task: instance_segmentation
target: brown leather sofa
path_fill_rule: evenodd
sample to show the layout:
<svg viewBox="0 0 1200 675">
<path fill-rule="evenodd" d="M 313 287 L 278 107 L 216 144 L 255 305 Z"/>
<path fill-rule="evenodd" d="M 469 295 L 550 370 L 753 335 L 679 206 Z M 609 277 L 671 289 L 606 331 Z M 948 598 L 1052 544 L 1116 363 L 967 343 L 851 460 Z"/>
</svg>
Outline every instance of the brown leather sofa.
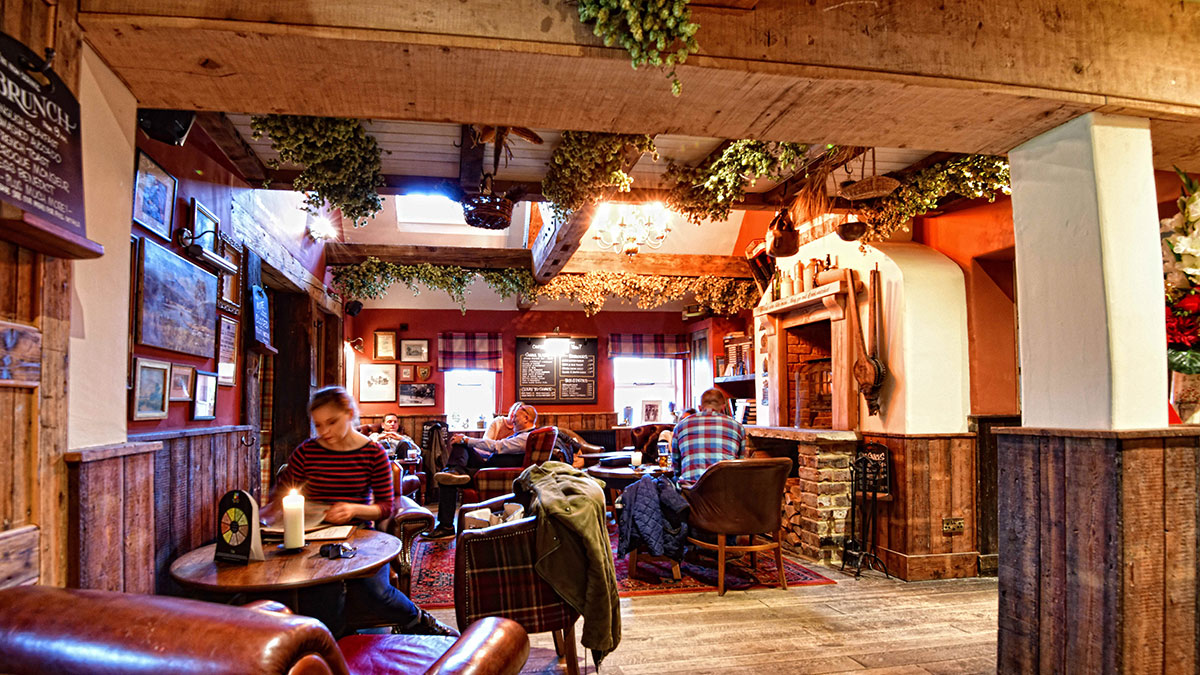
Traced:
<svg viewBox="0 0 1200 675">
<path fill-rule="evenodd" d="M 518 674 L 528 657 L 529 643 L 525 630 L 513 620 L 494 618 L 476 621 L 458 638 L 399 635 L 351 635 L 336 643 L 327 629 L 315 619 L 289 614 L 279 603 L 263 602 L 237 607 L 171 597 L 24 585 L 0 591 L 0 672 L 16 675 L 48 674 L 140 675 L 161 674 L 369 675 L 400 673 L 511 675 Z"/>
</svg>

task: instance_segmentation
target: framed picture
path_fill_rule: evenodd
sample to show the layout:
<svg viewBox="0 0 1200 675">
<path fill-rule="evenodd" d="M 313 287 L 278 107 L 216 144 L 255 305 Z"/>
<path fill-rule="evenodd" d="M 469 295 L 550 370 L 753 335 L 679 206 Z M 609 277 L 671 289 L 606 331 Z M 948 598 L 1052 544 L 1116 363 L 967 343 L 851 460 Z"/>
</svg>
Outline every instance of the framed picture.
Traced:
<svg viewBox="0 0 1200 675">
<path fill-rule="evenodd" d="M 397 400 L 398 405 L 403 406 L 434 406 L 436 403 L 436 384 L 432 383 L 401 383 L 399 386 L 399 394 Z"/>
<path fill-rule="evenodd" d="M 176 364 L 172 364 L 171 369 L 169 393 L 169 400 L 173 402 L 180 401 L 192 401 L 192 390 L 195 371 L 195 367 Z"/>
<path fill-rule="evenodd" d="M 427 339 L 405 339 L 401 341 L 401 356 L 400 361 L 418 363 L 429 361 L 429 344 Z"/>
<path fill-rule="evenodd" d="M 236 382 L 236 371 L 238 355 L 238 320 L 220 315 L 216 358 L 217 362 L 218 384 L 224 386 L 234 386 Z"/>
<path fill-rule="evenodd" d="M 219 309 L 235 316 L 239 315 L 242 298 L 242 275 L 243 247 L 228 236 L 222 234 L 220 238 L 221 244 L 221 256 L 236 268 L 237 272 L 222 272 L 220 276 L 219 295 L 217 303 Z"/>
<path fill-rule="evenodd" d="M 432 371 L 431 366 L 418 366 L 416 370 L 417 374 L 417 378 L 422 381 L 428 380 L 431 375 Z"/>
<path fill-rule="evenodd" d="M 219 238 L 220 220 L 208 209 L 193 196 L 192 201 L 191 233 L 192 237 L 192 243 L 198 244 L 206 251 L 214 255 L 219 255 Z"/>
<path fill-rule="evenodd" d="M 410 382 L 414 380 L 414 366 L 408 365 L 403 365 L 399 367 L 399 381 L 404 382 Z"/>
<path fill-rule="evenodd" d="M 135 363 L 135 369 L 133 403 L 133 420 L 160 419 L 167 417 L 169 378 L 172 364 L 157 360 L 138 358 Z"/>
<path fill-rule="evenodd" d="M 195 374 L 195 392 L 193 403 L 192 420 L 208 420 L 215 419 L 215 409 L 217 394 L 217 374 L 213 372 L 201 371 L 197 370 Z"/>
<path fill-rule="evenodd" d="M 396 360 L 396 331 L 374 331 L 374 353 L 373 358 L 377 360 Z"/>
<path fill-rule="evenodd" d="M 137 152 L 133 214 L 133 221 L 164 239 L 170 240 L 172 229 L 177 181 L 144 152 Z"/>
<path fill-rule="evenodd" d="M 364 363 L 360 365 L 359 384 L 359 402 L 390 402 L 396 400 L 396 364 L 384 364 Z"/>
<path fill-rule="evenodd" d="M 662 400 L 644 400 L 641 402 L 642 414 L 642 423 L 655 423 L 659 422 L 662 405 Z"/>
<path fill-rule="evenodd" d="M 139 295 L 138 310 L 137 343 L 211 359 L 216 338 L 217 318 L 216 304 L 217 277 L 150 240 L 143 240 L 137 279 Z"/>
</svg>

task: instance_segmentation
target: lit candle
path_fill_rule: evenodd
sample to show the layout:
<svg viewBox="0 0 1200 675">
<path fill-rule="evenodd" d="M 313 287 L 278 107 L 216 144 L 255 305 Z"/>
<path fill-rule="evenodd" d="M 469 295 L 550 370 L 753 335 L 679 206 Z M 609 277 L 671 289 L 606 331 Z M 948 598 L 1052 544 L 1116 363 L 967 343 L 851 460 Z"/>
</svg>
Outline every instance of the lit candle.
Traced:
<svg viewBox="0 0 1200 675">
<path fill-rule="evenodd" d="M 284 548 L 289 549 L 301 548 L 305 545 L 304 524 L 304 514 L 305 508 L 303 495 L 298 494 L 296 490 L 292 490 L 290 494 L 283 497 L 284 526 Z"/>
<path fill-rule="evenodd" d="M 632 454 L 631 464 L 635 467 L 642 465 L 642 453 L 635 450 Z"/>
</svg>

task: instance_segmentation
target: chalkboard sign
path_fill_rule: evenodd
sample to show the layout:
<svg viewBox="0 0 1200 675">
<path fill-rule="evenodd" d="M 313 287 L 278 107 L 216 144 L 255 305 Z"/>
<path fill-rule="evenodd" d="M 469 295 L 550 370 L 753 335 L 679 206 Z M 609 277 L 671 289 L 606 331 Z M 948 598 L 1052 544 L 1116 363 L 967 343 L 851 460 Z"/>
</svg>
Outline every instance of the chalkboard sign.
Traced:
<svg viewBox="0 0 1200 675">
<path fill-rule="evenodd" d="M 518 337 L 516 345 L 517 363 L 517 399 L 526 402 L 566 404 L 579 403 L 595 403 L 597 399 L 597 338 L 542 338 Z"/>
<path fill-rule="evenodd" d="M 23 209 L 46 225 L 43 229 L 61 237 L 87 238 L 84 217 L 79 104 L 68 88 L 52 70 L 45 73 L 48 82 L 44 87 L 24 66 L 42 62 L 32 51 L 10 36 L 0 32 L 0 129 L 0 200 Z"/>
<path fill-rule="evenodd" d="M 271 348 L 271 331 L 268 298 L 264 289 L 258 285 L 251 287 L 252 301 L 252 312 L 254 337 L 257 342 L 267 348 Z"/>
<path fill-rule="evenodd" d="M 873 442 L 867 442 L 856 451 L 855 466 L 864 473 L 862 479 L 866 483 L 860 483 L 863 492 L 868 493 L 874 492 L 879 495 L 890 495 L 890 451 L 885 445 Z"/>
</svg>

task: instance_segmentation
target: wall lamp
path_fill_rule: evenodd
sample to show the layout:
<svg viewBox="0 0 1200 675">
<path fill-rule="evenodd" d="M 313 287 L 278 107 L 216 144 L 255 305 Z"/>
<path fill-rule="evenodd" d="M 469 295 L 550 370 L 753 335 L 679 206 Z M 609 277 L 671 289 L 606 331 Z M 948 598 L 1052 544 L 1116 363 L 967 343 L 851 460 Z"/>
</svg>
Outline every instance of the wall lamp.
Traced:
<svg viewBox="0 0 1200 675">
<path fill-rule="evenodd" d="M 211 264 L 227 274 L 236 274 L 239 270 L 236 264 L 205 248 L 196 240 L 210 234 L 216 237 L 218 233 L 215 229 L 206 231 L 195 235 L 188 228 L 180 228 L 177 238 L 187 254 L 193 258 L 205 261 Z"/>
<path fill-rule="evenodd" d="M 358 337 L 348 341 L 348 343 L 352 349 L 361 353 L 365 352 L 364 351 L 364 341 L 362 337 Z"/>
</svg>

